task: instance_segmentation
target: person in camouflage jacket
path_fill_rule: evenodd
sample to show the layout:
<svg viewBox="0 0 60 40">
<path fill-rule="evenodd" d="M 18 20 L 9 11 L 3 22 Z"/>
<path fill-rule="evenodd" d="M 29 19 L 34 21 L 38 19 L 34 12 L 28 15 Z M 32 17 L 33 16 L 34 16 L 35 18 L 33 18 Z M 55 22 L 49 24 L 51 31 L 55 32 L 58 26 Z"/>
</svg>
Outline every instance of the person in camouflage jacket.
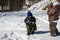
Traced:
<svg viewBox="0 0 60 40">
<path fill-rule="evenodd" d="M 59 20 L 60 8 L 60 3 L 57 1 L 53 2 L 55 3 L 50 4 L 50 8 L 49 6 L 48 11 L 47 13 L 49 18 L 49 23 L 51 36 L 55 36 L 59 34 L 57 28 L 56 27 L 58 19 Z"/>
</svg>

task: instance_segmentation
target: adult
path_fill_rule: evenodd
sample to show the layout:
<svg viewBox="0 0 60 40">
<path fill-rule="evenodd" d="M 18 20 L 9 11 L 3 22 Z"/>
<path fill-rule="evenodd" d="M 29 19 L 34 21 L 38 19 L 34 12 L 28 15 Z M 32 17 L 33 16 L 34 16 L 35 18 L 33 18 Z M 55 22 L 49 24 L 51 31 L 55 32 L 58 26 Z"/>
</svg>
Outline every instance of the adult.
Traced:
<svg viewBox="0 0 60 40">
<path fill-rule="evenodd" d="M 57 36 L 58 35 L 58 31 L 56 27 L 58 19 L 59 19 L 60 9 L 60 5 L 59 1 L 55 0 L 52 0 L 52 4 L 51 2 L 50 7 L 47 8 L 48 11 L 47 12 L 49 19 L 49 23 L 51 36 Z"/>
</svg>

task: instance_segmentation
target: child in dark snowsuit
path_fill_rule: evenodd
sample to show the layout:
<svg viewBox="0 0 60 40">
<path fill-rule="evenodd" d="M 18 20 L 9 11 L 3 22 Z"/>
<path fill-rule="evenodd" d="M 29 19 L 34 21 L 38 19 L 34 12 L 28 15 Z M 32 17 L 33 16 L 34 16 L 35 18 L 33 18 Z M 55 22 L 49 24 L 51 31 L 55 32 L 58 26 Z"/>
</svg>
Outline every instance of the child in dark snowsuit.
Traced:
<svg viewBox="0 0 60 40">
<path fill-rule="evenodd" d="M 37 29 L 36 26 L 36 21 L 35 17 L 33 17 L 32 13 L 29 11 L 28 10 L 27 16 L 24 21 L 26 23 L 27 31 L 27 35 L 33 34 L 36 29 Z"/>
</svg>

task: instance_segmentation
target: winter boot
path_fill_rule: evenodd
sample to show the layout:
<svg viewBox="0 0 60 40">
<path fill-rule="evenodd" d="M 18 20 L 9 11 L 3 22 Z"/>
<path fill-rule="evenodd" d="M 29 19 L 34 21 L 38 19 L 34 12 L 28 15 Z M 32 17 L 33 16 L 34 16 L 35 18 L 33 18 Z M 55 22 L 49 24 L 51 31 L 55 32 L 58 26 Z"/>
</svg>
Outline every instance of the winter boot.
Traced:
<svg viewBox="0 0 60 40">
<path fill-rule="evenodd" d="M 51 31 L 51 36 L 57 36 L 59 34 L 54 30 Z"/>
<path fill-rule="evenodd" d="M 30 33 L 27 33 L 27 35 L 30 35 Z"/>
</svg>

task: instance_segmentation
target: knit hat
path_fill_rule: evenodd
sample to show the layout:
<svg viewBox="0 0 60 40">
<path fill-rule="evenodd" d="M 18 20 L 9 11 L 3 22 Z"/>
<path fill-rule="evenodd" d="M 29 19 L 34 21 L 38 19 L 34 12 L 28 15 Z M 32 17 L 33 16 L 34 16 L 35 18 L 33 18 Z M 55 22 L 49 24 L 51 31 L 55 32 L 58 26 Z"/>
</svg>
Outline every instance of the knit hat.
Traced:
<svg viewBox="0 0 60 40">
<path fill-rule="evenodd" d="M 31 15 L 33 14 L 29 11 L 28 10 L 27 17 L 33 16 Z"/>
</svg>

